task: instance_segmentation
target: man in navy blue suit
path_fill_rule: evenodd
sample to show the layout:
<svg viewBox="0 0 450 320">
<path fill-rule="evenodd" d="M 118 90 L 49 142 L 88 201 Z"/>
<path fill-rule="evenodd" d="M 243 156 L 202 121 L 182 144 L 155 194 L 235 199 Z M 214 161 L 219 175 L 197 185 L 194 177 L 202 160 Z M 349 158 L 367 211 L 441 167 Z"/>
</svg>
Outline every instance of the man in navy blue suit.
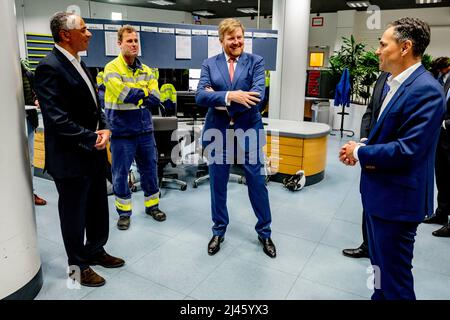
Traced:
<svg viewBox="0 0 450 320">
<path fill-rule="evenodd" d="M 111 256 L 104 250 L 109 234 L 109 214 L 105 170 L 107 160 L 106 145 L 110 135 L 109 127 L 100 105 L 95 83 L 86 66 L 79 56 L 79 52 L 87 50 L 92 35 L 81 17 L 71 13 L 57 12 L 51 19 L 50 26 L 56 47 L 40 62 L 35 75 L 35 88 L 42 112 L 45 131 L 45 168 L 54 180 L 58 193 L 58 206 L 62 236 L 68 259 L 70 278 L 85 286 L 96 287 L 105 285 L 105 279 L 89 267 L 93 265 L 100 265 L 106 268 L 116 268 L 125 265 L 124 259 Z"/>
<path fill-rule="evenodd" d="M 208 245 L 208 254 L 213 255 L 217 253 L 223 240 L 229 220 L 226 203 L 227 195 L 227 186 L 231 164 L 237 160 L 244 168 L 250 201 L 258 220 L 255 228 L 264 251 L 271 258 L 276 258 L 276 248 L 271 239 L 271 215 L 267 189 L 263 172 L 263 155 L 262 148 L 266 142 L 259 108 L 264 96 L 265 86 L 265 75 L 264 62 L 262 57 L 244 52 L 244 27 L 238 19 L 224 19 L 218 27 L 220 42 L 224 52 L 203 61 L 201 75 L 197 90 L 196 103 L 201 106 L 209 108 L 202 134 L 202 144 L 208 159 L 210 179 L 212 219 L 214 223 L 212 230 L 213 236 Z"/>
<path fill-rule="evenodd" d="M 375 274 L 375 288 L 372 300 L 415 299 L 412 270 L 413 248 L 417 227 L 427 213 L 433 211 L 434 165 L 436 146 L 444 112 L 444 97 L 442 89 L 439 84 L 421 63 L 422 56 L 430 41 L 430 27 L 424 22 L 415 18 L 402 18 L 389 25 L 380 41 L 380 46 L 376 52 L 380 59 L 380 69 L 391 73 L 387 81 L 390 89 L 381 107 L 380 113 L 367 141 L 363 144 L 350 141 L 340 150 L 340 160 L 346 164 L 353 165 L 359 160 L 362 169 L 360 186 L 363 208 L 366 215 L 370 258 Z"/>
</svg>

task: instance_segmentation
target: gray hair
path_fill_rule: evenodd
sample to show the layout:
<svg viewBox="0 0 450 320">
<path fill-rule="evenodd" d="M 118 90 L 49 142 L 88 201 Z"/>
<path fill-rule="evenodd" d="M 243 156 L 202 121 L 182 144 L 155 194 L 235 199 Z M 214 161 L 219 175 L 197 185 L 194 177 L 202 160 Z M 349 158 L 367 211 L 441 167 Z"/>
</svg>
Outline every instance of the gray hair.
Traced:
<svg viewBox="0 0 450 320">
<path fill-rule="evenodd" d="M 78 25 L 77 22 L 77 18 L 78 16 L 72 13 L 66 12 L 56 12 L 52 17 L 50 21 L 50 27 L 54 41 L 58 44 L 61 40 L 59 34 L 61 30 L 71 30 L 76 29 Z"/>
<path fill-rule="evenodd" d="M 409 40 L 412 42 L 412 49 L 414 57 L 422 57 L 424 53 L 430 42 L 430 29 L 429 25 L 425 22 L 417 18 L 406 17 L 395 21 L 388 26 L 394 27 L 394 36 L 398 43 L 403 42 Z"/>
</svg>

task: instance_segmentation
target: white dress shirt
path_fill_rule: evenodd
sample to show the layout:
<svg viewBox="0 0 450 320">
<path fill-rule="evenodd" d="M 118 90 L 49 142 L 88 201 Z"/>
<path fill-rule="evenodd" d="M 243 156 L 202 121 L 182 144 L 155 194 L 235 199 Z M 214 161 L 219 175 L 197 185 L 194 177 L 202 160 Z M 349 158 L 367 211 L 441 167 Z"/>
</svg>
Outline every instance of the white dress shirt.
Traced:
<svg viewBox="0 0 450 320">
<path fill-rule="evenodd" d="M 84 70 L 81 65 L 81 58 L 77 55 L 76 57 L 74 56 L 66 50 L 57 44 L 55 44 L 55 48 L 59 50 L 62 54 L 63 53 L 76 69 L 86 83 L 90 91 L 94 101 L 97 106 L 97 102 L 95 90 L 85 71 Z"/>
<path fill-rule="evenodd" d="M 377 120 L 380 118 L 386 107 L 402 84 L 419 68 L 422 63 L 421 61 L 411 66 L 405 70 L 394 78 L 391 74 L 388 78 L 386 82 L 390 89 L 385 98 L 380 109 L 380 112 L 378 116 Z M 359 160 L 358 155 L 359 148 L 365 146 L 365 144 L 360 143 L 354 148 L 353 155 L 356 160 Z"/>
</svg>

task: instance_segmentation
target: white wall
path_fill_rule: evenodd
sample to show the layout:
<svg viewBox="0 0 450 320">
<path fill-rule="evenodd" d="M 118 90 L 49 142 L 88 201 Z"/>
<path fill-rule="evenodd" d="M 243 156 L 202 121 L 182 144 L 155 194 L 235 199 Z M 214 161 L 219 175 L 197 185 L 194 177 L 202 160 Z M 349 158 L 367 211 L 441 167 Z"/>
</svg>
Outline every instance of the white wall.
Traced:
<svg viewBox="0 0 450 320">
<path fill-rule="evenodd" d="M 329 52 L 333 53 L 335 41 L 336 40 L 337 30 L 338 17 L 337 13 L 325 13 L 320 15 L 323 19 L 324 25 L 320 27 L 309 27 L 309 47 L 318 46 L 325 46 L 329 47 Z M 311 19 L 317 15 L 311 13 L 309 25 L 311 26 Z"/>
<path fill-rule="evenodd" d="M 435 57 L 441 55 L 450 55 L 450 43 L 449 39 L 450 31 L 450 7 L 443 7 L 439 8 L 416 9 L 400 10 L 381 10 L 381 22 L 380 29 L 369 30 L 367 27 L 366 22 L 369 15 L 365 12 L 358 12 L 356 17 L 355 26 L 356 33 L 355 34 L 357 41 L 361 41 L 367 44 L 367 49 L 378 48 L 379 40 L 387 24 L 396 20 L 402 17 L 415 17 L 421 19 L 426 22 L 431 26 L 431 42 L 426 52 Z"/>
<path fill-rule="evenodd" d="M 246 28 L 257 28 L 257 19 L 256 16 L 253 20 L 249 17 L 237 17 L 243 24 Z M 272 29 L 272 19 L 270 18 L 264 18 L 262 15 L 260 18 L 260 29 Z M 217 25 L 223 20 L 222 18 L 218 19 L 206 19 L 202 18 L 201 20 L 203 25 Z"/>
<path fill-rule="evenodd" d="M 431 27 L 431 42 L 426 52 L 434 57 L 443 56 L 443 55 L 450 56 L 450 43 L 449 39 L 450 31 L 450 7 L 444 7 L 440 8 L 413 9 L 403 10 L 381 10 L 381 20 L 380 29 L 369 30 L 366 23 L 369 16 L 368 12 L 357 12 L 355 17 L 354 34 L 356 40 L 366 43 L 369 50 L 378 48 L 379 40 L 387 24 L 402 17 L 417 17 L 429 23 Z M 309 46 L 330 46 L 330 54 L 333 54 L 334 45 L 337 39 L 338 13 L 326 13 L 319 16 L 324 17 L 324 27 L 310 27 L 309 34 Z M 311 18 L 315 16 L 312 13 Z"/>
<path fill-rule="evenodd" d="M 53 13 L 60 11 L 65 11 L 69 5 L 78 5 L 81 10 L 81 15 L 86 18 L 111 19 L 111 12 L 122 12 L 124 20 L 152 22 L 185 23 L 192 24 L 192 13 L 180 11 L 152 9 L 101 3 L 82 0 L 15 0 L 16 2 L 18 24 L 21 28 L 18 28 L 19 35 L 23 35 L 23 31 L 28 32 L 41 33 L 50 34 L 49 24 L 49 20 Z M 24 21 L 21 20 L 23 15 Z"/>
<path fill-rule="evenodd" d="M 79 6 L 83 17 L 110 19 L 112 11 L 122 12 L 124 19 L 135 21 L 144 21 L 178 23 L 193 23 L 191 13 L 176 11 L 152 9 L 128 6 L 91 2 L 84 0 L 15 0 L 16 4 L 19 41 L 21 57 L 25 56 L 25 47 L 23 39 L 24 32 L 49 33 L 49 18 L 54 12 L 64 10 L 70 5 L 74 4 Z M 431 25 L 432 34 L 431 43 L 426 52 L 435 57 L 445 55 L 450 55 L 450 42 L 448 38 L 450 31 L 450 7 L 435 8 L 400 10 L 387 10 L 381 11 L 381 20 L 380 29 L 371 30 L 367 28 L 366 22 L 369 15 L 365 12 L 357 12 L 355 18 L 354 35 L 357 40 L 367 43 L 367 49 L 377 48 L 380 37 L 387 23 L 402 17 L 408 16 L 421 18 Z M 319 16 L 324 17 L 324 27 L 309 27 L 309 46 L 328 46 L 332 56 L 337 38 L 338 13 L 324 13 Z M 272 29 L 272 19 L 260 17 L 260 29 Z M 256 18 L 252 20 L 246 17 L 239 17 L 247 28 L 256 28 Z M 223 19 L 202 19 L 202 23 L 208 25 L 216 25 Z M 311 14 L 310 19 L 317 15 Z M 25 19 L 21 20 L 23 15 Z"/>
</svg>

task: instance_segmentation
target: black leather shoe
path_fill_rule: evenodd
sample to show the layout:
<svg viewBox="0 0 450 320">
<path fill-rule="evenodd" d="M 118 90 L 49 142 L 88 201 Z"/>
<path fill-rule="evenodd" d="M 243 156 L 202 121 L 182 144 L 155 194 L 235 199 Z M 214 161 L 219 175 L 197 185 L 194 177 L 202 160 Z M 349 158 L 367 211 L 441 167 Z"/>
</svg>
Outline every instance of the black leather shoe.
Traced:
<svg viewBox="0 0 450 320">
<path fill-rule="evenodd" d="M 151 208 L 146 208 L 145 213 L 151 216 L 157 221 L 161 222 L 166 220 L 166 214 L 159 209 L 160 208 L 149 209 Z"/>
<path fill-rule="evenodd" d="M 220 243 L 224 241 L 224 237 L 218 236 L 213 236 L 208 244 L 208 254 L 212 256 L 213 255 L 217 253 L 220 249 Z"/>
<path fill-rule="evenodd" d="M 438 237 L 450 237 L 450 225 L 446 225 L 437 230 L 432 232 L 432 235 Z"/>
<path fill-rule="evenodd" d="M 369 254 L 368 249 L 366 249 L 362 244 L 360 247 L 353 249 L 343 249 L 342 253 L 345 256 L 353 258 L 369 258 Z"/>
<path fill-rule="evenodd" d="M 441 215 L 433 214 L 429 216 L 428 216 L 424 219 L 423 223 L 430 224 L 439 224 L 444 225 L 448 223 L 448 216 L 446 215 Z"/>
<path fill-rule="evenodd" d="M 264 253 L 270 257 L 271 258 L 275 258 L 276 256 L 276 250 L 275 246 L 270 237 L 265 239 L 263 239 L 259 236 L 258 235 L 258 239 L 262 244 Z"/>
</svg>

